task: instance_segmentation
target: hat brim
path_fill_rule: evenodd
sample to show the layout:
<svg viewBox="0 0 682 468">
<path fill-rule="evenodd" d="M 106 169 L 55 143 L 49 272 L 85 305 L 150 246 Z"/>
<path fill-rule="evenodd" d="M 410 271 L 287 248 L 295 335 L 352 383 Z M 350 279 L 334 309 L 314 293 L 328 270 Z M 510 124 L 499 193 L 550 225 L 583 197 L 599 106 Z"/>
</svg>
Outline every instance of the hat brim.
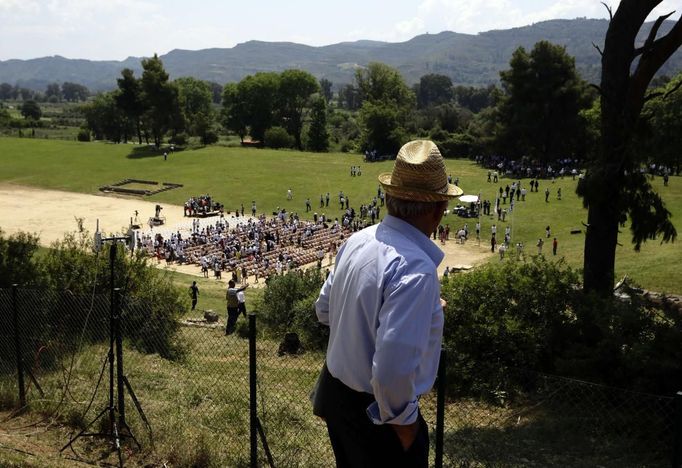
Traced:
<svg viewBox="0 0 682 468">
<path fill-rule="evenodd" d="M 457 186 L 451 184 L 447 184 L 447 192 L 438 192 L 422 190 L 415 188 L 407 188 L 391 184 L 392 173 L 383 173 L 378 176 L 379 182 L 387 194 L 396 198 L 407 200 L 426 202 L 430 202 L 447 201 L 460 196 L 463 194 L 463 190 Z"/>
</svg>

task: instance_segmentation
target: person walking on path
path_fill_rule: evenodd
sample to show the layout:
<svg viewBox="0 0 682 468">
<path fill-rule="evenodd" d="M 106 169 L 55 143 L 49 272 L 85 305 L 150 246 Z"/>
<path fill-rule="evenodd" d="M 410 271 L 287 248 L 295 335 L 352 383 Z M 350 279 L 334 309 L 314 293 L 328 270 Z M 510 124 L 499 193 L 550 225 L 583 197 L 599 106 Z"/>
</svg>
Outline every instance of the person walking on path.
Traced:
<svg viewBox="0 0 682 468">
<path fill-rule="evenodd" d="M 191 299 L 192 303 L 191 310 L 194 311 L 197 303 L 198 301 L 199 289 L 197 285 L 196 286 L 196 281 L 193 281 L 191 286 L 189 287 Z"/>
<path fill-rule="evenodd" d="M 245 290 L 248 286 L 248 284 L 240 288 L 235 288 L 236 284 L 234 280 L 230 280 L 228 283 L 228 288 L 226 292 L 227 306 L 227 322 L 225 335 L 230 335 L 236 330 L 236 324 L 239 314 L 239 304 L 238 293 Z"/>
<path fill-rule="evenodd" d="M 439 359 L 444 319 L 437 268 L 445 254 L 428 238 L 440 223 L 449 200 L 462 194 L 462 190 L 448 183 L 443 159 L 436 145 L 432 141 L 418 140 L 405 144 L 399 152 L 392 172 L 380 174 L 379 181 L 385 190 L 388 213 L 381 222 L 356 233 L 348 239 L 339 251 L 335 270 L 325 281 L 315 305 L 319 321 L 330 328 L 326 364 L 323 368 L 314 399 L 314 413 L 325 420 L 337 467 L 427 467 L 429 446 L 428 427 L 419 410 L 419 396 L 429 391 L 435 380 Z"/>
</svg>

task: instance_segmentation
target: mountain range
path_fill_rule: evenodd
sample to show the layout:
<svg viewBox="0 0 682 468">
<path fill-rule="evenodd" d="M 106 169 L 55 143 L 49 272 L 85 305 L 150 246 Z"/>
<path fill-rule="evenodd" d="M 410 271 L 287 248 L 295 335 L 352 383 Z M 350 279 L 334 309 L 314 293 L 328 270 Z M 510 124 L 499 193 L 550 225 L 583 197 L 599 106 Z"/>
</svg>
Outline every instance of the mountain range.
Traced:
<svg viewBox="0 0 682 468">
<path fill-rule="evenodd" d="M 455 84 L 482 86 L 499 82 L 499 71 L 507 68 L 512 52 L 521 45 L 529 51 L 537 41 L 544 40 L 565 46 L 568 53 L 575 57 L 578 70 L 585 80 L 598 83 L 600 70 L 600 55 L 594 45 L 602 47 L 608 24 L 608 20 L 579 18 L 571 20 L 549 20 L 527 26 L 503 30 L 493 30 L 473 35 L 446 31 L 436 34 L 423 34 L 404 42 L 396 43 L 363 40 L 316 47 L 288 42 L 247 41 L 230 48 L 215 48 L 192 51 L 176 49 L 160 57 L 172 79 L 184 76 L 190 76 L 223 84 L 238 81 L 248 75 L 261 71 L 281 71 L 292 68 L 306 70 L 318 78 L 326 78 L 337 86 L 352 82 L 355 69 L 374 61 L 385 63 L 398 69 L 409 84 L 417 82 L 421 76 L 430 73 L 437 73 L 449 76 Z M 129 57 L 122 61 L 94 61 L 53 56 L 26 60 L 13 59 L 0 62 L 0 81 L 43 91 L 48 83 L 69 81 L 84 85 L 94 91 L 113 89 L 122 68 L 132 68 L 139 77 L 141 70 L 140 57 Z M 677 52 L 659 72 L 671 76 L 682 70 L 682 53 Z M 639 41 L 643 42 L 652 24 L 647 22 L 641 30 Z M 674 22 L 666 21 L 661 28 L 659 35 L 669 32 Z"/>
</svg>

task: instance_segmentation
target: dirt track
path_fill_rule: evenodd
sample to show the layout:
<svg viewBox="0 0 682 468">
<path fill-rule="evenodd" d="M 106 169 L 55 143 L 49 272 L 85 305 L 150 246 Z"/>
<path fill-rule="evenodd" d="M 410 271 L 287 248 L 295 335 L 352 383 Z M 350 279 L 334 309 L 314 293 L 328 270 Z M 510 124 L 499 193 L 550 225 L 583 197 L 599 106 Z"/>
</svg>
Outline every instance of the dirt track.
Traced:
<svg viewBox="0 0 682 468">
<path fill-rule="evenodd" d="M 108 195 L 92 195 L 34 188 L 9 184 L 0 184 L 0 228 L 7 234 L 26 231 L 38 234 L 42 245 L 46 246 L 63 237 L 64 233 L 75 231 L 77 227 L 76 218 L 83 218 L 83 227 L 94 234 L 97 218 L 100 222 L 100 230 L 106 233 L 113 232 L 121 232 L 126 229 L 138 209 L 138 220 L 146 230 L 146 221 L 154 214 L 156 203 L 137 198 L 123 197 Z M 457 244 L 453 239 L 439 246 L 447 254 L 439 269 L 442 273 L 446 266 L 475 265 L 482 263 L 491 255 L 485 241 L 479 246 L 474 239 L 463 245 Z M 173 205 L 163 205 L 162 216 L 166 216 L 166 226 L 160 229 L 164 231 L 189 229 L 192 221 L 184 217 L 182 207 Z M 184 266 L 180 269 L 184 273 L 200 275 L 199 269 L 191 266 Z"/>
</svg>

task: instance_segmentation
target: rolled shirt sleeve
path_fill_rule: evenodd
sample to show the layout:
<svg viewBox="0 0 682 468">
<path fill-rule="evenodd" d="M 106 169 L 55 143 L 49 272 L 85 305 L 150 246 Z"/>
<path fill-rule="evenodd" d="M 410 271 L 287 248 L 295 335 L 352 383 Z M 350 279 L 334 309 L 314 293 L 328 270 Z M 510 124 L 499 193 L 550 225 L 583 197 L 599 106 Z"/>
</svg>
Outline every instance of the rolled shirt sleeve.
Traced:
<svg viewBox="0 0 682 468">
<path fill-rule="evenodd" d="M 367 410 L 368 415 L 375 424 L 390 424 L 405 425 L 413 423 L 418 417 L 418 390 L 415 386 L 417 374 L 432 373 L 435 380 L 435 369 L 418 369 L 424 362 L 424 354 L 435 351 L 431 338 L 434 314 L 442 314 L 439 285 L 438 280 L 428 273 L 415 273 L 406 275 L 397 275 L 397 280 L 386 289 L 383 305 L 379 313 L 379 325 L 377 331 L 375 352 L 373 357 L 371 386 L 376 400 Z M 434 360 L 436 370 L 438 360 L 437 355 Z"/>
<path fill-rule="evenodd" d="M 329 326 L 329 306 L 331 286 L 333 281 L 333 272 L 329 274 L 329 275 L 322 287 L 320 293 L 316 302 L 315 303 L 315 308 L 317 317 L 320 323 Z"/>
</svg>

